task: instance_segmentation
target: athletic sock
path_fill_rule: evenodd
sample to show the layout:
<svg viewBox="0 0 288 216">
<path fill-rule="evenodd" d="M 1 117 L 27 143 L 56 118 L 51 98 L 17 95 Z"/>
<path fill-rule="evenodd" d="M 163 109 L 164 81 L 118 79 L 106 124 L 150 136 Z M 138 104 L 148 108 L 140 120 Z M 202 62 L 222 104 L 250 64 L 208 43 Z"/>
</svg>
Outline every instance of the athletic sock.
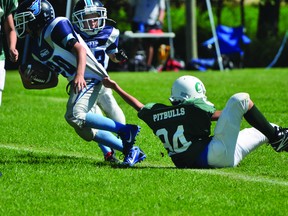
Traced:
<svg viewBox="0 0 288 216">
<path fill-rule="evenodd" d="M 111 132 L 100 130 L 98 130 L 94 138 L 92 139 L 95 141 L 111 148 L 117 150 L 121 152 L 123 152 L 123 149 L 122 140 L 118 138 L 113 134 Z"/>
<path fill-rule="evenodd" d="M 85 126 L 97 129 L 105 130 L 110 131 L 116 133 L 118 133 L 120 129 L 121 129 L 126 126 L 125 125 L 115 121 L 111 119 L 106 117 L 99 114 L 91 113 L 87 113 L 85 121 Z"/>
<path fill-rule="evenodd" d="M 103 152 L 104 158 L 107 153 L 112 151 L 113 150 L 109 147 L 99 143 L 98 145 L 101 150 Z"/>
<path fill-rule="evenodd" d="M 249 124 L 258 130 L 262 133 L 268 138 L 269 142 L 273 142 L 277 137 L 276 136 L 275 129 L 267 120 L 264 116 L 257 108 L 254 104 L 253 106 L 245 115 L 244 113 L 244 117 Z"/>
</svg>

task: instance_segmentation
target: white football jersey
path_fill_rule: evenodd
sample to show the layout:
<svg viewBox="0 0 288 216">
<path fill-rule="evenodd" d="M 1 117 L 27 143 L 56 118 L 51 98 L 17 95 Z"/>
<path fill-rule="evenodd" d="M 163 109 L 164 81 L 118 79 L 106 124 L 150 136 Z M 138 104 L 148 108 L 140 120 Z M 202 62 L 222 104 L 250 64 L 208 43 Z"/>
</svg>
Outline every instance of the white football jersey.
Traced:
<svg viewBox="0 0 288 216">
<path fill-rule="evenodd" d="M 111 26 L 105 26 L 102 30 L 97 32 L 97 34 L 93 35 L 89 35 L 84 32 L 78 31 L 78 28 L 75 28 L 76 32 L 77 32 L 78 32 L 92 52 L 99 63 L 101 63 L 104 68 L 107 69 L 109 61 L 109 54 L 113 54 L 118 52 L 118 48 L 119 36 L 120 33 L 119 30 Z"/>
</svg>

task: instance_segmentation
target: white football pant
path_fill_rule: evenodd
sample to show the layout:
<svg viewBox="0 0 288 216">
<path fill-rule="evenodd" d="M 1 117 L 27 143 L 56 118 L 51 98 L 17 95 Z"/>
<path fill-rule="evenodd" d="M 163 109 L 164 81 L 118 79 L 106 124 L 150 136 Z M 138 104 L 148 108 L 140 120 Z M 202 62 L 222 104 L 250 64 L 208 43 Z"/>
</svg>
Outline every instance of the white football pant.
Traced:
<svg viewBox="0 0 288 216">
<path fill-rule="evenodd" d="M 268 140 L 261 132 L 254 128 L 247 128 L 240 131 L 241 122 L 244 114 L 248 111 L 249 99 L 249 94 L 245 93 L 239 93 L 232 96 L 228 101 L 221 115 L 216 124 L 213 138 L 209 144 L 208 149 L 208 164 L 213 167 L 233 167 L 238 165 L 242 159 L 252 151 L 263 144 L 268 142 Z"/>
</svg>

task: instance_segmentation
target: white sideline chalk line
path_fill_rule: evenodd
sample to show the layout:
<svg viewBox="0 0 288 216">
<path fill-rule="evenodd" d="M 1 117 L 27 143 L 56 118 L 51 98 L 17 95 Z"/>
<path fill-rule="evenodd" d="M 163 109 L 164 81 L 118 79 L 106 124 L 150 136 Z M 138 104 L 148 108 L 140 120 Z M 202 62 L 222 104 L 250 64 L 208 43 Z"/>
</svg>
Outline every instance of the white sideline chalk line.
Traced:
<svg viewBox="0 0 288 216">
<path fill-rule="evenodd" d="M 212 175 L 219 175 L 227 177 L 238 180 L 241 180 L 249 182 L 255 182 L 264 183 L 283 186 L 288 186 L 288 182 L 283 181 L 275 179 L 270 179 L 257 176 L 252 176 L 234 173 L 230 173 L 216 169 L 189 169 L 188 171 L 207 174 Z M 0 144 L 0 148 L 2 148 L 14 150 L 29 151 L 29 152 L 55 154 L 61 156 L 66 156 L 79 158 L 83 158 L 96 159 L 96 157 L 91 155 L 84 155 L 80 153 L 55 152 L 50 150 L 38 149 L 37 149 L 30 147 L 24 147 L 9 145 Z"/>
<path fill-rule="evenodd" d="M 195 172 L 208 174 L 215 175 L 219 175 L 224 176 L 235 179 L 247 181 L 252 182 L 267 183 L 275 185 L 288 186 L 288 180 L 287 182 L 275 179 L 270 179 L 257 176 L 253 176 L 245 175 L 237 173 L 230 173 L 216 169 L 200 169 L 198 170 L 192 170 Z"/>
</svg>

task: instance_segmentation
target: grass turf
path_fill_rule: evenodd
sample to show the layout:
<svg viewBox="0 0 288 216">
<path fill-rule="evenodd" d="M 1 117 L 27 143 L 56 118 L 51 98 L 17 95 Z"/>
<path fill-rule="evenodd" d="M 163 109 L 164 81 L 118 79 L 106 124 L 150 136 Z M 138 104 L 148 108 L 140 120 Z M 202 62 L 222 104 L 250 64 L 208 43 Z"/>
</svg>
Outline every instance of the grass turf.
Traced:
<svg viewBox="0 0 288 216">
<path fill-rule="evenodd" d="M 127 118 L 127 122 L 138 124 L 143 128 L 137 139 L 137 144 L 147 153 L 147 160 L 130 169 L 117 169 L 104 162 L 102 154 L 96 143 L 82 141 L 64 119 L 65 108 L 67 97 L 65 90 L 66 80 L 61 78 L 57 88 L 46 90 L 25 90 L 22 85 L 18 73 L 9 70 L 6 79 L 6 86 L 0 111 L 1 128 L 0 133 L 0 215 L 225 215 L 286 215 L 288 211 L 288 153 L 275 153 L 270 146 L 263 145 L 246 157 L 238 167 L 208 170 L 176 170 L 161 144 L 146 125 L 137 118 L 136 112 L 114 93 Z M 288 71 L 284 69 L 246 69 L 222 72 L 214 71 L 203 73 L 189 71 L 154 73 L 110 73 L 111 77 L 116 80 L 126 90 L 138 98 L 142 103 L 155 102 L 169 103 L 170 89 L 173 82 L 177 77 L 186 74 L 197 76 L 205 83 L 208 99 L 212 101 L 218 109 L 222 109 L 230 96 L 237 92 L 248 92 L 254 102 L 270 121 L 284 126 L 288 126 L 287 106 L 287 83 Z M 248 127 L 247 123 L 243 121 L 242 127 Z"/>
</svg>

